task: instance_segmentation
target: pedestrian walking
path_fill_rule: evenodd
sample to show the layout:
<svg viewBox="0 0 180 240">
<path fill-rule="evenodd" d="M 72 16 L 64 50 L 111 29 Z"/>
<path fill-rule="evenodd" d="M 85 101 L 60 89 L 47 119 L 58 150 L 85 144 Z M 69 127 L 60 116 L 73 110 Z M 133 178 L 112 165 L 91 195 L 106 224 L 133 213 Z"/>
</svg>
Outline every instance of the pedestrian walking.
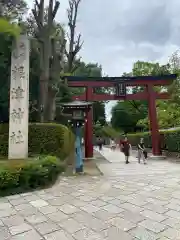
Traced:
<svg viewBox="0 0 180 240">
<path fill-rule="evenodd" d="M 97 144 L 99 148 L 99 152 L 100 151 L 102 150 L 103 140 L 100 136 L 97 140 Z"/>
<path fill-rule="evenodd" d="M 126 136 L 122 142 L 121 140 L 121 151 L 124 153 L 125 157 L 125 163 L 128 164 L 129 163 L 129 159 L 131 147 L 131 144 L 129 142 L 127 137 Z"/>
<path fill-rule="evenodd" d="M 148 163 L 147 162 L 147 151 L 145 147 L 144 140 L 145 139 L 141 138 L 139 143 L 138 144 L 138 162 L 140 163 L 142 157 L 143 159 L 144 164 Z"/>
<path fill-rule="evenodd" d="M 113 150 L 113 152 L 116 148 L 116 141 L 115 143 L 114 139 L 112 139 L 110 140 L 111 150 Z"/>
</svg>

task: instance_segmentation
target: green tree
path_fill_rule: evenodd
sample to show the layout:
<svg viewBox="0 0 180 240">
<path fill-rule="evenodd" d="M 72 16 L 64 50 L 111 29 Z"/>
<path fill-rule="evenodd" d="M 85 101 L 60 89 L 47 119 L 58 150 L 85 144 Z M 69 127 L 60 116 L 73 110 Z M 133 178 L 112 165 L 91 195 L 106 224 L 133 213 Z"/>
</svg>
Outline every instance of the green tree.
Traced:
<svg viewBox="0 0 180 240">
<path fill-rule="evenodd" d="M 166 100 L 157 100 L 156 102 L 159 127 L 162 128 L 166 128 L 173 127 L 177 125 L 179 125 L 179 115 L 178 113 L 180 109 L 179 107 L 179 103 L 180 103 L 179 99 L 178 90 L 180 94 L 180 88 L 179 81 L 178 79 L 172 83 L 170 86 L 166 87 L 165 86 L 161 87 L 156 87 L 156 90 L 162 91 L 167 90 L 171 95 L 170 99 L 165 101 Z M 179 57 L 177 52 L 172 55 L 172 56 L 169 61 L 166 65 L 161 65 L 157 63 L 156 63 L 153 68 L 152 64 L 150 67 L 151 69 L 151 75 L 163 75 L 173 73 L 178 73 L 180 68 L 179 61 Z M 149 121 L 148 114 L 144 119 L 140 119 L 138 122 L 139 126 L 140 125 L 145 129 L 143 130 L 148 130 L 149 128 Z M 146 67 L 146 71 L 148 71 L 147 69 Z"/>
<path fill-rule="evenodd" d="M 11 56 L 11 52 L 12 38 L 8 36 L 5 34 L 1 34 L 0 41 L 0 74 L 1 78 L 0 89 L 0 113 L 1 111 L 0 117 L 0 121 L 3 122 L 7 122 L 9 118 L 8 114 L 9 104 L 9 94 L 10 76 L 10 72 L 11 60 L 10 62 Z"/>
<path fill-rule="evenodd" d="M 102 77 L 102 67 L 96 63 L 97 64 L 91 63 L 86 64 L 83 62 L 82 61 L 79 65 L 79 66 L 74 73 L 75 76 L 94 77 Z M 105 102 L 101 102 L 95 101 L 93 104 L 93 119 L 94 123 L 98 122 L 102 125 L 104 125 L 106 123 L 105 110 Z M 103 89 L 101 88 L 100 88 L 93 90 L 100 94 L 103 93 Z M 81 92 L 85 91 L 85 89 L 81 89 Z M 73 93 L 76 94 L 76 92 Z M 75 91 L 77 90 L 76 88 Z"/>
<path fill-rule="evenodd" d="M 20 29 L 17 24 L 13 24 L 9 22 L 9 21 L 4 18 L 0 17 L 0 34 L 4 33 L 9 34 L 16 37 L 20 34 Z"/>
<path fill-rule="evenodd" d="M 51 39 L 53 36 L 55 31 L 54 22 L 55 17 L 59 8 L 60 2 L 58 1 L 55 2 L 52 0 L 49 1 L 49 4 L 47 9 L 45 9 L 44 2 L 44 0 L 40 0 L 39 2 L 35 0 L 35 5 L 32 11 L 37 27 L 37 34 L 36 36 L 39 44 L 40 64 L 39 88 L 39 105 L 40 121 L 43 122 L 47 120 L 48 118 L 48 94 L 50 78 L 50 60 L 52 56 L 51 47 Z"/>
<path fill-rule="evenodd" d="M 69 92 L 68 86 L 61 81 L 61 75 L 68 71 L 72 72 L 70 74 L 85 76 L 102 76 L 102 70 L 100 65 L 91 63 L 86 64 L 79 60 L 76 55 L 80 49 L 82 44 L 80 40 L 80 35 L 78 36 L 77 41 L 75 40 L 76 34 L 75 35 L 77 13 L 80 0 L 70 0 L 69 5 L 68 13 L 70 32 L 70 36 L 73 29 L 72 39 L 70 38 L 71 45 L 73 41 L 73 52 L 65 52 L 65 43 L 69 44 L 65 37 L 66 34 L 62 26 L 54 20 L 54 16 L 58 8 L 57 4 L 52 8 L 52 0 L 50 1 L 50 5 L 47 9 L 43 7 L 44 1 L 40 0 L 36 2 L 36 8 L 33 9 L 33 14 L 26 19 L 23 13 L 26 13 L 27 5 L 22 1 L 12 6 L 8 4 L 6 8 L 3 11 L 4 16 L 7 21 L 18 22 L 22 29 L 31 37 L 30 66 L 30 121 L 38 121 L 39 109 L 39 96 L 41 95 L 40 88 L 41 83 L 39 80 L 42 75 L 42 69 L 43 64 L 41 60 L 43 48 L 45 52 L 46 50 L 43 43 L 45 42 L 49 44 L 49 36 L 51 48 L 48 58 L 48 71 L 48 104 L 47 108 L 50 110 L 48 114 L 52 121 L 54 118 L 51 109 L 57 107 L 59 112 L 59 102 L 69 101 L 71 97 L 71 88 Z M 9 88 L 10 80 L 10 72 L 11 50 L 12 40 L 7 33 L 1 33 L 0 44 L 0 72 L 2 79 L 1 83 L 0 96 L 1 121 L 8 121 Z M 95 121 L 100 121 L 103 125 L 105 122 L 105 116 L 104 103 L 98 103 L 100 102 L 94 104 L 94 115 Z M 50 33 L 49 31 L 45 37 L 43 30 L 49 23 L 52 27 Z M 84 89 L 79 90 L 75 89 L 75 93 L 84 91 Z M 74 56 L 68 59 L 68 54 L 72 55 Z M 69 70 L 71 65 L 71 71 Z M 47 70 L 45 67 L 43 69 Z"/>
<path fill-rule="evenodd" d="M 179 75 L 178 76 L 177 79 L 167 88 L 169 93 L 171 94 L 171 98 L 170 101 L 171 103 L 175 103 L 179 105 L 180 105 L 180 51 L 175 51 L 170 58 L 168 63 L 167 66 L 169 69 L 170 73 Z"/>
<path fill-rule="evenodd" d="M 127 101 L 119 101 L 112 109 L 112 114 L 111 123 L 113 128 L 117 129 L 122 130 L 125 132 L 132 132 L 136 131 L 137 125 L 137 123 L 142 117 L 141 113 L 129 102 Z"/>
<path fill-rule="evenodd" d="M 122 127 L 125 126 L 124 129 L 130 130 L 139 128 L 139 129 L 143 128 L 145 130 L 149 129 L 148 107 L 148 101 L 141 101 L 137 100 L 135 101 L 129 101 L 126 103 L 118 103 L 118 106 L 123 106 L 123 112 L 121 108 L 121 110 L 116 110 L 113 114 L 112 124 L 114 124 L 114 128 L 116 126 Z M 122 74 L 125 76 L 137 76 L 160 75 L 169 74 L 170 72 L 168 63 L 167 65 L 160 65 L 159 63 L 155 63 L 147 62 L 137 61 L 133 66 L 132 72 Z M 171 122 L 171 120 L 167 121 L 166 120 L 166 124 L 164 123 L 166 115 L 173 116 L 167 109 L 164 109 L 163 101 L 159 100 L 158 102 L 157 100 L 157 109 L 159 120 L 160 126 L 164 126 L 167 125 L 167 122 Z M 140 86 L 136 86 L 131 88 L 132 93 L 136 93 L 145 90 L 144 87 Z M 121 120 L 122 122 L 123 123 L 119 123 L 121 113 L 125 116 L 125 120 Z M 164 90 L 164 87 L 156 87 L 156 91 L 160 91 Z M 174 108 L 169 108 L 169 110 L 172 109 Z M 119 116 L 119 121 L 118 118 L 118 114 Z M 130 118 L 129 120 L 127 119 Z"/>
<path fill-rule="evenodd" d="M 9 34 L 16 37 L 20 34 L 21 30 L 22 29 L 18 26 L 17 21 L 17 19 L 19 23 L 22 18 L 22 17 L 27 11 L 27 5 L 25 1 L 24 0 L 14 1 L 2 0 L 0 3 L 0 33 L 4 33 Z"/>
<path fill-rule="evenodd" d="M 0 14 L 0 74 L 1 78 L 0 89 L 0 121 L 3 122 L 7 122 L 9 118 L 8 114 L 9 104 L 9 93 L 11 65 L 11 58 L 12 42 L 14 37 L 18 36 L 20 29 L 15 22 L 17 19 L 21 19 L 22 15 L 22 12 L 26 13 L 27 7 L 26 3 L 23 1 L 19 1 L 21 2 L 14 4 L 8 2 L 8 1 L 4 1 L 0 3 L 0 9 L 1 7 Z"/>
<path fill-rule="evenodd" d="M 157 109 L 156 107 L 157 112 L 159 128 L 161 129 L 174 127 L 179 126 L 180 126 L 180 107 L 178 104 L 167 101 L 158 100 L 157 103 Z M 149 128 L 149 119 L 147 116 L 146 118 L 139 120 L 138 123 L 140 125 L 145 129 L 143 130 L 148 130 Z"/>
</svg>

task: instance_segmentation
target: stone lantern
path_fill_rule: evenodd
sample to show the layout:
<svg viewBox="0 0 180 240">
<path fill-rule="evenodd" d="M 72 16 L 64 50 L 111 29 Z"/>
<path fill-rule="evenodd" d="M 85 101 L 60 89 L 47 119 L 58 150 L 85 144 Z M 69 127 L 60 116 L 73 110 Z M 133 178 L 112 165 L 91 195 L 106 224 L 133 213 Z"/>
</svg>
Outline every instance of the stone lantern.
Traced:
<svg viewBox="0 0 180 240">
<path fill-rule="evenodd" d="M 63 114 L 69 118 L 69 120 L 68 120 L 73 126 L 75 130 L 75 138 L 76 136 L 75 145 L 75 150 L 76 154 L 75 163 L 75 167 L 76 173 L 82 173 L 83 171 L 83 164 L 82 147 L 81 132 L 81 128 L 84 124 L 85 121 L 86 123 L 86 113 L 92 108 L 92 104 L 91 102 L 81 101 L 76 100 L 71 102 L 61 104 L 61 105 L 63 109 Z"/>
</svg>

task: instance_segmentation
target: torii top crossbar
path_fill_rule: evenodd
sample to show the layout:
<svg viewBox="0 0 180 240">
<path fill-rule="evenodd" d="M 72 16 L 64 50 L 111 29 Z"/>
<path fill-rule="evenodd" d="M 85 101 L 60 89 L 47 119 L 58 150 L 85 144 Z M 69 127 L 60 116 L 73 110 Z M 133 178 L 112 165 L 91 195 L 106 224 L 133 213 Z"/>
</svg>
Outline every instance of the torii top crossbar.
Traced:
<svg viewBox="0 0 180 240">
<path fill-rule="evenodd" d="M 71 86 L 77 87 L 92 86 L 94 87 L 99 86 L 108 87 L 113 86 L 114 83 L 123 82 L 121 81 L 126 82 L 127 85 L 128 83 L 128 86 L 146 85 L 150 82 L 153 82 L 154 85 L 166 85 L 170 84 L 173 80 L 177 78 L 177 75 L 175 74 L 168 74 L 170 75 L 151 76 L 144 76 L 124 77 L 96 77 L 76 76 L 65 76 L 62 78 L 67 79 Z"/>
<path fill-rule="evenodd" d="M 70 76 L 65 76 L 63 77 L 67 80 L 69 88 L 70 87 L 86 87 L 87 91 L 80 95 L 72 97 L 75 99 L 91 101 L 96 101 L 117 100 L 146 100 L 147 98 L 147 91 L 145 90 L 144 92 L 140 92 L 133 94 L 127 93 L 126 96 L 118 96 L 115 94 L 98 94 L 93 91 L 89 90 L 98 87 L 102 87 L 106 88 L 110 87 L 114 87 L 119 83 L 124 83 L 127 87 L 142 86 L 164 86 L 169 85 L 177 78 L 177 74 L 169 74 L 171 75 L 152 76 L 148 76 L 128 77 L 92 77 Z M 165 92 L 161 93 L 154 92 L 156 100 L 157 99 L 166 99 L 170 96 Z"/>
</svg>

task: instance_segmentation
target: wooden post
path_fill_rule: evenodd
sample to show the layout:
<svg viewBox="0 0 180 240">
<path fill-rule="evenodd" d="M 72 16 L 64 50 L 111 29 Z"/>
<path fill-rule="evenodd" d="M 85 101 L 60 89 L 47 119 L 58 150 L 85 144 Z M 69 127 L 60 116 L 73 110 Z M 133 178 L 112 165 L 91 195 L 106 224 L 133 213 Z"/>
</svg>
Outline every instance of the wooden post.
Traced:
<svg viewBox="0 0 180 240">
<path fill-rule="evenodd" d="M 93 109 L 91 108 L 90 110 L 86 112 L 86 116 L 85 131 L 85 158 L 92 158 L 93 156 Z M 93 89 L 92 87 L 86 87 L 86 101 L 92 101 Z"/>
<path fill-rule="evenodd" d="M 161 149 L 160 146 L 160 135 L 159 131 L 157 115 L 156 108 L 156 102 L 155 91 L 153 90 L 153 86 L 152 84 L 148 84 L 147 86 L 148 98 L 149 113 L 150 127 L 151 133 L 152 147 L 152 151 L 153 155 L 158 156 L 162 155 Z"/>
</svg>

